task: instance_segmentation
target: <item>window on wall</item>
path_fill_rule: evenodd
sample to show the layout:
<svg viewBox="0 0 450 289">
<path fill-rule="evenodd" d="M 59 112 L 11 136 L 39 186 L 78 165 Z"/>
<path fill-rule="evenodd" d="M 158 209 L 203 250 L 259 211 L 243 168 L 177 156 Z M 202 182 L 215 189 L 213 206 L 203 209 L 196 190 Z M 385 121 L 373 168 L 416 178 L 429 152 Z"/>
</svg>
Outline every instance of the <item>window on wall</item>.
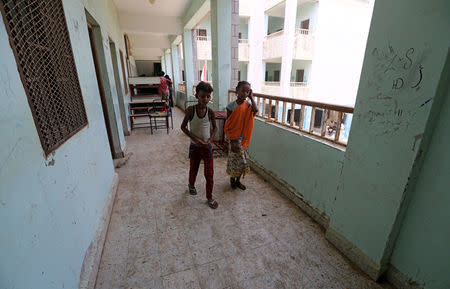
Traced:
<svg viewBox="0 0 450 289">
<path fill-rule="evenodd" d="M 201 36 L 206 37 L 207 35 L 207 30 L 205 29 L 197 29 L 197 36 Z"/>
<path fill-rule="evenodd" d="M 18 69 L 25 90 L 27 95 L 28 101 L 44 152 L 48 155 L 85 126 L 88 122 L 81 91 L 65 17 L 61 0 L 46 1 L 36 0 L 25 1 L 7 0 L 0 0 L 0 8 L 9 37 L 10 43 L 15 56 Z"/>
</svg>

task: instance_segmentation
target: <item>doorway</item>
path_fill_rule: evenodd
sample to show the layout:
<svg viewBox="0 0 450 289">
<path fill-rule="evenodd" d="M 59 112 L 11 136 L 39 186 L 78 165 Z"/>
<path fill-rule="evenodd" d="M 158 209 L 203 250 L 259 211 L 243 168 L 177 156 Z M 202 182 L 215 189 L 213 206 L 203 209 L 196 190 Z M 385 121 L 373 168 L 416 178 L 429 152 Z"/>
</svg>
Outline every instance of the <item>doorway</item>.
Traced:
<svg viewBox="0 0 450 289">
<path fill-rule="evenodd" d="M 104 118 L 109 144 L 109 148 L 113 159 L 124 157 L 121 147 L 116 118 L 111 93 L 111 89 L 107 72 L 105 54 L 103 48 L 103 41 L 100 27 L 96 23 L 92 16 L 91 16 L 86 12 L 88 23 L 87 22 L 90 43 L 97 81 L 101 103 L 103 116 Z"/>
<path fill-rule="evenodd" d="M 121 81 L 118 64 L 118 59 L 119 55 L 118 55 L 115 43 L 110 39 L 110 51 L 113 68 L 115 83 L 119 106 L 120 113 L 122 124 L 123 131 L 125 135 L 130 135 L 130 134 L 127 123 L 126 115 L 125 111 L 124 96 L 122 88 Z"/>
<path fill-rule="evenodd" d="M 297 70 L 296 71 L 296 82 L 304 82 L 304 69 L 299 69 Z"/>
<path fill-rule="evenodd" d="M 280 80 L 280 70 L 275 70 L 274 73 L 274 77 L 273 81 L 275 82 L 279 82 Z"/>
<path fill-rule="evenodd" d="M 307 20 L 301 21 L 301 29 L 306 29 L 302 31 L 302 34 L 308 34 L 309 30 L 310 19 L 305 19 Z"/>
</svg>

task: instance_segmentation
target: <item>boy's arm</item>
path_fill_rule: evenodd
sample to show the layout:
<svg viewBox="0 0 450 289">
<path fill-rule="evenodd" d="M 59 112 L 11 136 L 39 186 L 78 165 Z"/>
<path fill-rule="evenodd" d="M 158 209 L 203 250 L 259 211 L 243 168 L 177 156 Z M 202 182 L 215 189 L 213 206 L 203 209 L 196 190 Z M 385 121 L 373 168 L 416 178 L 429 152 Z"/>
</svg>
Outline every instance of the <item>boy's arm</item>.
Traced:
<svg viewBox="0 0 450 289">
<path fill-rule="evenodd" d="M 214 138 L 217 131 L 216 120 L 215 114 L 214 110 L 210 109 L 209 108 L 210 115 L 210 119 L 212 126 L 212 131 L 209 139 L 207 143 L 210 144 L 211 144 Z"/>
<path fill-rule="evenodd" d="M 202 145 L 206 145 L 206 143 L 197 137 L 195 136 L 188 130 L 187 125 L 190 119 L 192 119 L 194 112 L 193 106 L 191 106 L 186 109 L 186 111 L 185 116 L 182 122 L 181 126 L 181 130 L 191 139 L 197 144 Z"/>
</svg>

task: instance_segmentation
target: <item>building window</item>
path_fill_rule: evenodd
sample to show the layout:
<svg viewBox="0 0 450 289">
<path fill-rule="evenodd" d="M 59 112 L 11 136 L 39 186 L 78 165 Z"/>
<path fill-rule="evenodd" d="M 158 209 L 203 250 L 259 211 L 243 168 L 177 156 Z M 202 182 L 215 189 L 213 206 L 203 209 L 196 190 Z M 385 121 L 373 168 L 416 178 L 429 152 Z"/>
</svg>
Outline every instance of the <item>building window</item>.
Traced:
<svg viewBox="0 0 450 289">
<path fill-rule="evenodd" d="M 44 152 L 48 155 L 81 129 L 88 123 L 75 64 L 63 8 L 61 0 L 46 1 L 34 0 L 26 1 L 0 0 L 0 8 L 9 37 L 10 44 L 14 53 L 18 69 L 28 100 L 29 104 Z"/>
<path fill-rule="evenodd" d="M 197 29 L 197 36 L 201 36 L 206 37 L 207 35 L 207 30 L 205 29 Z"/>
</svg>

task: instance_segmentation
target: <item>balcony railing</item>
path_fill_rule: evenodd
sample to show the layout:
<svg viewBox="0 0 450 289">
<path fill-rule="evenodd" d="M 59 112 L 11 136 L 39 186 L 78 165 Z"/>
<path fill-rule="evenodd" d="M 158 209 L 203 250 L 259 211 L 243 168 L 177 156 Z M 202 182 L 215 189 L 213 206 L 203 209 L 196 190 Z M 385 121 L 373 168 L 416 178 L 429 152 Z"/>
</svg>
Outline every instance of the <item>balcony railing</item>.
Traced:
<svg viewBox="0 0 450 289">
<path fill-rule="evenodd" d="M 266 81 L 263 83 L 267 86 L 280 86 L 280 82 L 278 81 Z"/>
<path fill-rule="evenodd" d="M 308 86 L 308 82 L 290 82 L 290 86 L 293 87 L 306 87 Z"/>
<path fill-rule="evenodd" d="M 317 102 L 300 99 L 288 98 L 264 94 L 254 93 L 255 100 L 259 107 L 258 118 L 271 122 L 312 135 L 321 139 L 346 146 L 353 113 L 353 107 Z M 235 100 L 236 92 L 229 89 L 229 101 Z"/>
<path fill-rule="evenodd" d="M 210 40 L 208 36 L 197 36 L 197 41 L 206 41 Z"/>
<path fill-rule="evenodd" d="M 248 39 L 239 39 L 239 43 L 246 44 L 248 44 Z"/>
</svg>

